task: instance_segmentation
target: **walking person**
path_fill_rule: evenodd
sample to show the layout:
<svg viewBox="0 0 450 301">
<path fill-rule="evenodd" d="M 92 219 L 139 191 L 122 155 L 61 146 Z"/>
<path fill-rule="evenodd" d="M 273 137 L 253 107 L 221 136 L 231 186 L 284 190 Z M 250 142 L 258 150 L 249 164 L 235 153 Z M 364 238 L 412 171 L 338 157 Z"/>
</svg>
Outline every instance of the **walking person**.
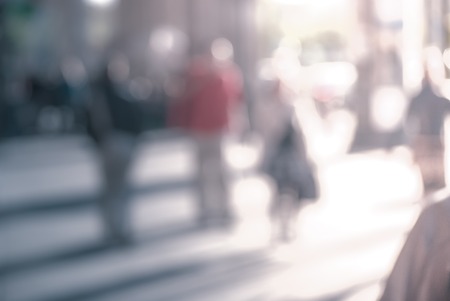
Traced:
<svg viewBox="0 0 450 301">
<path fill-rule="evenodd" d="M 99 204 L 105 228 L 106 239 L 108 243 L 121 245 L 130 243 L 132 239 L 129 206 L 130 191 L 129 172 L 137 142 L 137 135 L 140 129 L 139 119 L 137 113 L 137 109 L 129 99 L 125 88 L 128 77 L 129 67 L 126 57 L 116 56 L 110 61 L 98 80 L 95 84 L 93 96 L 89 105 L 89 124 L 88 128 L 97 145 L 100 157 L 104 184 L 102 192 L 99 198 Z"/>
<path fill-rule="evenodd" d="M 443 131 L 445 119 L 450 110 L 450 101 L 437 94 L 436 89 L 433 83 L 432 76 L 429 69 L 426 66 L 425 75 L 421 91 L 411 100 L 407 117 L 407 131 L 410 135 L 410 139 L 415 161 L 420 170 L 422 178 L 424 192 L 427 194 L 446 187 L 445 178 Z"/>
<path fill-rule="evenodd" d="M 208 51 L 193 59 L 188 65 L 185 80 L 185 87 L 178 105 L 178 125 L 186 131 L 194 142 L 196 150 L 198 201 L 198 220 L 201 225 L 222 224 L 229 224 L 232 214 L 230 206 L 227 171 L 223 148 L 224 140 L 230 128 L 232 115 L 241 96 L 242 85 L 240 72 L 236 65 L 232 62 L 233 48 L 230 42 L 224 39 L 219 39 L 214 41 Z"/>
<path fill-rule="evenodd" d="M 318 196 L 318 189 L 313 165 L 308 157 L 305 138 L 294 108 L 290 94 L 285 90 L 282 82 L 278 77 L 265 83 L 264 95 L 259 101 L 256 117 L 258 130 L 262 135 L 264 143 L 263 165 L 262 169 L 269 177 L 273 181 L 275 190 L 270 210 L 270 214 L 273 224 L 273 237 L 284 241 L 288 241 L 295 237 L 295 223 L 301 206 L 307 200 L 315 200 Z"/>
</svg>

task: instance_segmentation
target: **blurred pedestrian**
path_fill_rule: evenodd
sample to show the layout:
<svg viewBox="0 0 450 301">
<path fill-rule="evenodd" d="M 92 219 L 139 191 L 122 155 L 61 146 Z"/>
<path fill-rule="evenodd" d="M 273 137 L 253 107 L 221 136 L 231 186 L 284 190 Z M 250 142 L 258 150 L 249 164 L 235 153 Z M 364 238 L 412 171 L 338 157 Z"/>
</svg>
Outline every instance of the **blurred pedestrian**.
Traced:
<svg viewBox="0 0 450 301">
<path fill-rule="evenodd" d="M 445 187 L 444 151 L 443 136 L 443 126 L 447 115 L 450 111 L 450 101 L 438 95 L 433 84 L 431 71 L 426 64 L 425 75 L 421 91 L 411 100 L 407 116 L 407 131 L 410 135 L 410 139 L 415 161 L 420 170 L 422 177 L 424 192 L 428 193 Z"/>
<path fill-rule="evenodd" d="M 231 114 L 236 106 L 241 95 L 242 84 L 240 71 L 232 61 L 233 48 L 230 42 L 224 39 L 219 39 L 214 41 L 208 52 L 192 60 L 187 68 L 187 73 L 185 79 L 185 88 L 177 107 L 176 122 L 178 126 L 187 130 L 195 143 L 198 172 L 197 178 L 198 182 L 198 200 L 199 220 L 200 224 L 221 223 L 228 223 L 231 219 L 231 215 L 226 166 L 223 149 L 224 138 L 230 128 Z"/>
<path fill-rule="evenodd" d="M 443 301 L 450 300 L 450 234 L 448 230 L 450 227 L 450 198 L 448 197 L 443 200 L 435 203 L 426 208 L 420 215 L 417 221 L 409 234 L 407 239 L 388 278 L 383 292 L 380 301 Z"/>
<path fill-rule="evenodd" d="M 112 58 L 96 83 L 94 97 L 89 105 L 89 123 L 88 130 L 95 141 L 100 154 L 104 179 L 104 186 L 99 201 L 101 212 L 105 227 L 107 241 L 116 244 L 123 244 L 128 243 L 132 240 L 129 210 L 130 187 L 129 182 L 129 172 L 137 140 L 136 136 L 140 129 L 136 109 L 128 99 L 126 85 L 129 75 L 129 65 L 126 57 L 120 55 Z"/>
<path fill-rule="evenodd" d="M 318 187 L 315 176 L 314 166 L 308 157 L 305 138 L 292 103 L 292 95 L 285 88 L 281 80 L 277 77 L 265 82 L 263 96 L 259 101 L 256 117 L 257 127 L 262 135 L 264 143 L 263 170 L 273 181 L 275 185 L 275 193 L 271 207 L 271 216 L 274 228 L 273 236 L 286 241 L 295 236 L 294 224 L 300 208 L 305 200 L 312 200 L 318 198 Z"/>
</svg>

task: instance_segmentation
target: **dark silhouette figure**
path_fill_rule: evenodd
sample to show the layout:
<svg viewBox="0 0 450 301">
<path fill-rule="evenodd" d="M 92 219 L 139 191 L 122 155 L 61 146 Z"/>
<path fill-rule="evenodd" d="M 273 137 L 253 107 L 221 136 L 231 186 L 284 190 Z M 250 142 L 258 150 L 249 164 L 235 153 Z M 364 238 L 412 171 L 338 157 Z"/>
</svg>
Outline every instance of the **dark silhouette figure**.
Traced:
<svg viewBox="0 0 450 301">
<path fill-rule="evenodd" d="M 437 95 L 433 87 L 429 76 L 427 72 L 422 89 L 411 101 L 407 117 L 407 131 L 410 135 L 410 141 L 414 154 L 414 158 L 420 169 L 423 182 L 424 192 L 428 193 L 445 187 L 444 156 L 444 146 L 442 137 L 444 124 L 446 115 L 450 112 L 450 104 L 449 100 Z"/>
<path fill-rule="evenodd" d="M 116 57 L 111 60 L 94 87 L 94 96 L 91 100 L 88 111 L 89 118 L 88 130 L 96 143 L 100 154 L 104 179 L 104 185 L 102 193 L 99 199 L 99 203 L 106 230 L 107 241 L 120 244 L 128 243 L 132 240 L 128 206 L 130 191 L 128 176 L 136 143 L 136 137 L 140 129 L 139 118 L 137 118 L 137 109 L 127 96 L 125 84 L 128 78 L 128 63 L 125 57 Z"/>
</svg>

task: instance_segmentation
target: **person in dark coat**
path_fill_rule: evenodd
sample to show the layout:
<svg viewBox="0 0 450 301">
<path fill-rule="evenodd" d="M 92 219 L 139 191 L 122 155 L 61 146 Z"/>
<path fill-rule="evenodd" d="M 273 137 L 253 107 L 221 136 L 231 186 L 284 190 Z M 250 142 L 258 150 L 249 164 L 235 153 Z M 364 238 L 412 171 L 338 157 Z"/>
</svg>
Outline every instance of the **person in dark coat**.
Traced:
<svg viewBox="0 0 450 301">
<path fill-rule="evenodd" d="M 429 193 L 445 187 L 444 157 L 443 128 L 446 116 L 450 111 L 450 101 L 437 93 L 431 78 L 430 73 L 427 69 L 421 91 L 411 100 L 407 116 L 407 131 L 410 135 L 410 141 L 414 155 L 414 159 L 420 170 L 423 183 L 424 192 Z"/>
<path fill-rule="evenodd" d="M 308 156 L 305 138 L 289 94 L 280 79 L 274 79 L 270 84 L 266 85 L 265 98 L 261 99 L 257 111 L 257 126 L 262 136 L 264 143 L 263 165 L 262 169 L 275 184 L 275 194 L 270 211 L 274 226 L 274 236 L 286 241 L 291 239 L 295 234 L 294 224 L 302 203 L 307 200 L 315 200 L 318 196 L 318 187 L 315 175 L 315 168 Z"/>
<path fill-rule="evenodd" d="M 98 147 L 104 179 L 104 186 L 99 201 L 102 217 L 104 222 L 107 241 L 116 244 L 125 244 L 131 242 L 132 238 L 129 209 L 130 188 L 129 181 L 129 173 L 140 127 L 135 105 L 128 99 L 125 87 L 129 72 L 129 66 L 126 57 L 118 56 L 111 60 L 95 85 L 94 90 L 94 96 L 91 100 L 88 111 L 89 118 L 88 131 Z"/>
</svg>

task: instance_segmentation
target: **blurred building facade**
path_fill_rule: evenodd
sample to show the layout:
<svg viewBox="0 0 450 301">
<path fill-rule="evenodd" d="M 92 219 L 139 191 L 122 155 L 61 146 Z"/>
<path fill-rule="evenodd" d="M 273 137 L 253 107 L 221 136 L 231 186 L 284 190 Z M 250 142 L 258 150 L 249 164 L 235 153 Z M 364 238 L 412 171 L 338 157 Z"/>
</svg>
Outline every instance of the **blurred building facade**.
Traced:
<svg viewBox="0 0 450 301">
<path fill-rule="evenodd" d="M 36 73 L 44 78 L 58 76 L 61 61 L 70 56 L 80 58 L 85 64 L 90 75 L 95 75 L 112 52 L 121 52 L 130 58 L 133 76 L 145 76 L 156 82 L 165 80 L 168 73 L 176 71 L 183 58 L 193 54 L 206 43 L 216 37 L 224 37 L 230 40 L 235 48 L 235 60 L 244 72 L 246 99 L 251 101 L 255 94 L 254 80 L 256 76 L 257 62 L 271 53 L 287 35 L 313 35 L 303 29 L 311 26 L 306 16 L 320 13 L 325 5 L 319 5 L 314 1 L 266 0 L 164 0 L 101 0 L 69 1 L 47 0 L 32 1 L 22 0 L 9 0 L 0 2 L 0 59 L 1 70 L 0 75 L 2 99 L 3 103 L 24 97 L 15 86 L 29 73 Z M 421 64 L 424 49 L 429 46 L 437 46 L 444 58 L 444 63 L 450 66 L 448 13 L 449 5 L 447 0 L 376 1 L 372 0 L 335 0 L 326 5 L 335 5 L 335 15 L 343 15 L 351 21 L 340 28 L 322 15 L 320 19 L 328 21 L 328 28 L 318 26 L 317 30 L 328 31 L 332 27 L 345 36 L 345 49 L 352 55 L 344 59 L 356 66 L 359 78 L 358 85 L 355 89 L 353 105 L 358 116 L 361 135 L 373 140 L 372 136 L 378 134 L 371 121 L 372 109 L 371 96 L 379 86 L 394 86 L 405 92 L 407 96 L 413 95 L 420 85 L 423 71 Z M 273 9 L 277 5 L 286 5 L 286 9 Z M 450 75 L 447 66 L 445 74 Z"/>
<path fill-rule="evenodd" d="M 178 1 L 174 0 L 161 1 L 157 0 L 96 0 L 74 1 L 42 0 L 38 1 L 11 0 L 0 3 L 3 41 L 0 52 L 3 64 L 8 64 L 8 68 L 2 68 L 3 88 L 4 95 L 2 102 L 12 99 L 25 99 L 24 92 L 18 93 L 14 87 L 19 85 L 31 74 L 46 80 L 53 80 L 61 75 L 61 64 L 65 59 L 75 57 L 84 63 L 90 80 L 97 76 L 111 55 L 120 53 L 128 57 L 130 61 L 132 77 L 146 77 L 154 84 L 162 86 L 172 72 L 178 72 L 186 59 L 215 38 L 224 37 L 231 41 L 235 49 L 235 60 L 244 72 L 246 99 L 251 99 L 253 94 L 251 82 L 256 62 L 257 35 L 254 19 L 256 0 L 237 1 L 201 0 Z"/>
<path fill-rule="evenodd" d="M 432 47 L 435 52 L 434 57 L 437 73 L 444 75 L 445 52 L 448 47 L 448 34 L 449 30 L 448 15 L 448 0 L 383 1 L 363 0 L 365 1 L 357 1 L 358 16 L 365 39 L 366 59 L 357 63 L 361 87 L 358 91 L 357 111 L 359 116 L 359 137 L 367 137 L 360 143 L 365 144 L 368 140 L 375 141 L 384 139 L 382 135 L 392 133 L 381 133 L 375 128 L 371 117 L 373 105 L 371 97 L 380 87 L 397 87 L 407 98 L 411 98 L 420 89 L 424 70 L 423 66 L 425 53 Z M 444 77 L 439 82 L 444 92 L 446 90 Z M 449 66 L 445 66 L 445 73 L 448 77 Z"/>
<path fill-rule="evenodd" d="M 236 59 L 240 65 L 250 66 L 253 57 L 256 34 L 252 20 L 256 0 L 237 1 L 201 0 L 177 1 L 140 0 L 122 1 L 64 1 L 46 0 L 34 1 L 10 0 L 2 3 L 4 25 L 14 47 L 14 57 L 23 64 L 18 68 L 25 71 L 32 69 L 40 71 L 51 68 L 56 68 L 59 61 L 66 56 L 73 55 L 81 58 L 89 68 L 95 70 L 110 47 L 123 52 L 133 60 L 137 66 L 151 68 L 150 38 L 153 32 L 161 28 L 170 28 L 181 32 L 186 35 L 191 54 L 198 46 L 218 37 L 224 37 L 230 40 L 236 48 Z"/>
</svg>

